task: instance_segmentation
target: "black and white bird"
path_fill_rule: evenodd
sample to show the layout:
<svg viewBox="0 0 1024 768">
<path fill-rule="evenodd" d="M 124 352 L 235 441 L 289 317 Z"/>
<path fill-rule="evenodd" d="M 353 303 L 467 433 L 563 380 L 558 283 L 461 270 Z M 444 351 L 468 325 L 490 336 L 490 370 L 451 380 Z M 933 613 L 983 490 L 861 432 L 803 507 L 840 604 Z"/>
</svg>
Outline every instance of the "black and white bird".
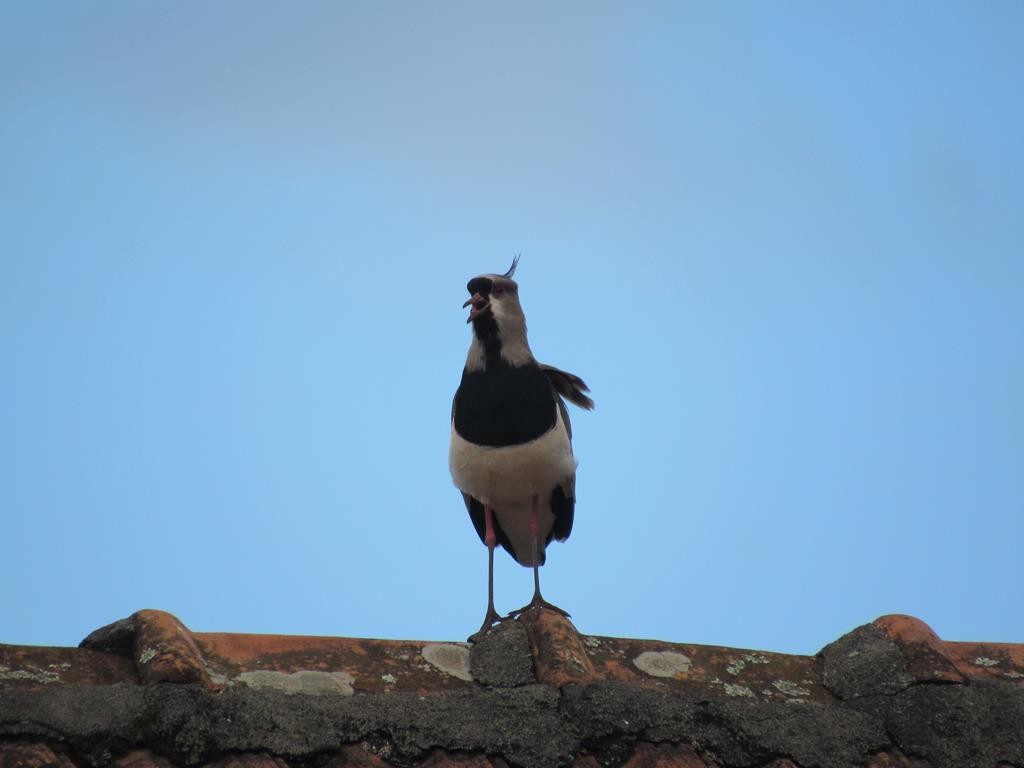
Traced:
<svg viewBox="0 0 1024 768">
<path fill-rule="evenodd" d="M 518 255 L 505 275 L 487 274 L 470 279 L 467 287 L 471 297 L 463 306 L 472 306 L 467 322 L 472 323 L 473 335 L 461 381 L 453 401 L 449 459 L 451 476 L 462 494 L 475 529 L 488 550 L 488 606 L 480 632 L 502 619 L 494 609 L 493 590 L 494 547 L 499 544 L 521 565 L 533 568 L 535 589 L 532 602 L 508 615 L 513 616 L 535 607 L 545 607 L 569 615 L 542 598 L 539 583 L 539 566 L 544 564 L 546 547 L 552 539 L 563 541 L 570 535 L 574 517 L 576 461 L 572 449 L 570 420 L 562 397 L 587 410 L 594 406 L 580 377 L 537 362 L 529 348 L 525 319 L 513 275 L 518 263 Z"/>
</svg>

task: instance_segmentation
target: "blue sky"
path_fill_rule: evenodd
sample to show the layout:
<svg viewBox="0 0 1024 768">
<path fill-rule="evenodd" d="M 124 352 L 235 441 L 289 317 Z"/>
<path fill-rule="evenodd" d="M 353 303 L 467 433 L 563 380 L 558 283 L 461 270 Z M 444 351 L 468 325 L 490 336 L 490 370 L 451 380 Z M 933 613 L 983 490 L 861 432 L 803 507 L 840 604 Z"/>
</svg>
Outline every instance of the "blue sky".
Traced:
<svg viewBox="0 0 1024 768">
<path fill-rule="evenodd" d="M 541 584 L 583 632 L 809 653 L 855 626 L 892 611 L 918 615 L 945 638 L 1024 642 L 1020 553 L 1024 539 L 1024 161 L 1020 3 L 303 3 L 32 2 L 0 7 L 0 508 L 5 536 L 0 568 L 0 642 L 73 645 L 92 629 L 145 607 L 172 611 L 194 630 L 461 640 L 477 628 L 485 607 L 486 556 L 447 472 L 448 413 L 470 338 L 462 306 L 468 277 L 504 269 L 522 251 L 518 279 L 536 356 L 586 378 L 598 409 L 572 413 L 579 466 L 576 527 L 568 544 L 552 546 Z M 531 574 L 502 553 L 496 569 L 498 610 L 506 612 L 530 599 Z"/>
</svg>

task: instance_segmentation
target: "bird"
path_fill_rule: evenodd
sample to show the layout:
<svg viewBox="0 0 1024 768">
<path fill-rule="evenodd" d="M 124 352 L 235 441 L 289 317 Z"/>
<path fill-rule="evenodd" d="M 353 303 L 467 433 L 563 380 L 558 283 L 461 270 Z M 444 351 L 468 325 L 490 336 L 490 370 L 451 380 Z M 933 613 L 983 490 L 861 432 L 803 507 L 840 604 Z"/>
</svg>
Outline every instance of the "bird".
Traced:
<svg viewBox="0 0 1024 768">
<path fill-rule="evenodd" d="M 520 304 L 518 284 L 512 279 L 519 262 L 518 254 L 505 274 L 483 274 L 469 280 L 467 287 L 470 297 L 462 306 L 472 308 L 466 322 L 472 325 L 472 337 L 461 379 L 452 403 L 449 466 L 453 482 L 460 491 L 475 530 L 488 551 L 488 605 L 481 628 L 471 639 L 481 636 L 496 623 L 517 616 L 533 608 L 548 608 L 568 617 L 568 613 L 542 598 L 538 568 L 545 563 L 547 546 L 552 540 L 565 541 L 572 531 L 576 497 L 575 489 L 577 464 L 572 447 L 572 430 L 565 400 L 590 411 L 595 406 L 586 383 L 577 375 L 537 362 L 529 346 L 524 313 Z M 534 593 L 531 602 L 502 618 L 494 608 L 494 548 L 501 545 L 517 563 L 533 569 Z"/>
</svg>

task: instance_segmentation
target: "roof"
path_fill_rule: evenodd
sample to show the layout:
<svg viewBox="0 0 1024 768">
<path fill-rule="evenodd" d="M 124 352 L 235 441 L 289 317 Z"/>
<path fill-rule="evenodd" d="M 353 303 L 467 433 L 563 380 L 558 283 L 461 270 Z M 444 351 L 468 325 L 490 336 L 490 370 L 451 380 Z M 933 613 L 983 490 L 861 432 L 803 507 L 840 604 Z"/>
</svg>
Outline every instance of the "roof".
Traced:
<svg viewBox="0 0 1024 768">
<path fill-rule="evenodd" d="M 533 611 L 497 626 L 477 644 L 193 632 L 169 613 L 145 609 L 94 632 L 77 648 L 0 645 L 0 767 L 114 765 L 131 768 L 207 765 L 282 768 L 302 766 L 362 766 L 500 768 L 515 764 L 527 768 L 640 766 L 800 768 L 806 766 L 1024 766 L 1024 645 L 943 641 L 923 622 L 910 616 L 886 615 L 839 638 L 813 657 L 670 642 L 580 635 L 568 620 L 550 611 Z"/>
</svg>

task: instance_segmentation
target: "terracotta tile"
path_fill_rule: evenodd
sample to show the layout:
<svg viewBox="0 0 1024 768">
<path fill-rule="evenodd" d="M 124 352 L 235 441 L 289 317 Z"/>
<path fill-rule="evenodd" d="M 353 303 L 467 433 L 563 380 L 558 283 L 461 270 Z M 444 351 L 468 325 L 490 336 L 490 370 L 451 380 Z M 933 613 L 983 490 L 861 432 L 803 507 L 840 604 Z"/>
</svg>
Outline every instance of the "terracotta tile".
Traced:
<svg viewBox="0 0 1024 768">
<path fill-rule="evenodd" d="M 211 686 L 211 681 L 206 671 L 202 656 L 190 632 L 175 616 L 162 611 L 142 610 L 132 616 L 136 630 L 134 657 L 140 680 L 147 684 L 162 682 L 195 683 Z"/>
<path fill-rule="evenodd" d="M 387 698 L 388 694 L 510 696 L 523 691 L 490 689 L 468 674 L 469 645 L 458 643 L 191 632 L 170 613 L 142 610 L 107 631 L 92 634 L 89 648 L 48 648 L 0 645 L 0 690 L 9 689 L 7 703 L 38 699 L 45 710 L 47 697 L 82 693 L 59 690 L 64 685 L 89 686 L 167 682 L 278 688 L 293 693 Z M 686 693 L 740 703 L 775 702 L 833 707 L 837 700 L 822 681 L 830 668 L 822 658 L 651 640 L 580 635 L 572 623 L 555 612 L 541 610 L 526 613 L 520 619 L 539 682 L 552 686 L 609 681 L 618 684 L 594 688 L 628 688 Z M 898 694 L 915 681 L 954 683 L 980 677 L 1024 685 L 1024 644 L 946 642 L 924 623 L 910 616 L 889 615 L 849 633 L 898 671 Z M 624 761 L 625 768 L 705 768 L 709 764 L 691 746 L 665 743 L 632 743 L 627 735 L 612 745 L 578 756 L 572 768 L 601 768 L 601 761 Z M 363 735 L 368 740 L 316 756 L 318 768 L 389 768 L 391 759 L 403 765 L 388 739 Z M 29 741 L 0 742 L 0 768 L 76 768 L 62 747 L 35 742 L 35 736 L 21 735 Z M 500 755 L 435 749 L 420 761 L 416 768 L 509 768 Z M 210 768 L 289 768 L 286 760 L 264 752 L 223 755 Z M 866 768 L 932 768 L 931 764 L 893 749 L 871 756 Z M 176 768 L 169 759 L 142 749 L 119 756 L 113 763 L 118 768 Z M 960 695 L 985 688 L 944 685 L 941 692 Z M 791 761 L 780 757 L 764 768 L 798 768 Z M 870 653 L 848 656 L 867 660 L 868 684 L 873 669 Z M 129 692 L 135 699 L 155 692 L 135 689 Z M 251 748 L 273 748 L 273 741 L 256 742 Z M 446 743 L 453 748 L 469 746 L 458 739 Z M 988 686 L 994 690 L 1020 692 L 1005 686 Z M 549 697 L 557 692 L 530 690 Z M 121 747 L 159 744 L 147 741 Z M 8 728 L 8 739 L 20 735 Z M 123 656 L 130 644 L 131 658 Z"/>
<path fill-rule="evenodd" d="M 75 768 L 74 764 L 64 753 L 55 753 L 47 744 L 28 742 L 0 742 L 0 768 Z"/>
<path fill-rule="evenodd" d="M 998 680 L 1024 686 L 1024 644 L 961 642 L 946 642 L 945 647 L 960 672 L 970 678 L 980 678 Z"/>
<path fill-rule="evenodd" d="M 887 634 L 902 650 L 911 675 L 919 682 L 942 682 L 963 683 L 965 680 L 947 650 L 946 645 L 926 623 L 912 616 L 897 614 L 891 614 L 877 618 L 873 624 Z"/>
<path fill-rule="evenodd" d="M 344 746 L 324 764 L 323 768 L 388 768 L 388 763 L 374 752 L 366 743 Z"/>
<path fill-rule="evenodd" d="M 908 757 L 898 750 L 881 752 L 871 757 L 865 768 L 931 768 L 931 763 L 921 759 Z"/>
<path fill-rule="evenodd" d="M 132 660 L 123 657 L 79 648 L 62 648 L 31 646 L 0 645 L 0 689 L 37 689 L 65 685 L 110 685 L 118 683 L 138 684 L 138 677 Z"/>
<path fill-rule="evenodd" d="M 228 755 L 215 762 L 207 764 L 206 768 L 288 768 L 288 764 L 283 759 L 269 755 L 263 751 L 259 753 L 244 753 Z"/>
<path fill-rule="evenodd" d="M 162 756 L 154 754 L 147 750 L 135 750 L 124 755 L 114 760 L 114 764 L 120 768 L 175 768 L 174 764 L 169 760 Z"/>
<path fill-rule="evenodd" d="M 707 768 L 708 764 L 703 761 L 689 745 L 679 744 L 653 744 L 642 742 L 637 744 L 633 754 L 622 768 Z"/>
<path fill-rule="evenodd" d="M 523 613 L 520 620 L 525 628 L 533 653 L 536 677 L 539 682 L 558 687 L 568 683 L 585 683 L 594 681 L 596 677 L 594 670 L 580 636 L 571 622 L 556 612 L 544 609 L 536 609 Z"/>
<path fill-rule="evenodd" d="M 435 749 L 419 764 L 420 768 L 493 768 L 493 763 L 482 753 L 449 752 L 439 749 Z"/>
<path fill-rule="evenodd" d="M 276 672 L 280 683 L 289 682 L 284 678 L 310 672 L 333 675 L 340 694 L 418 693 L 425 694 L 454 691 L 473 691 L 476 687 L 468 673 L 469 647 L 464 643 L 441 643 L 354 638 L 216 633 L 193 633 L 193 637 L 214 680 L 229 682 L 249 673 Z M 458 663 L 461 659 L 466 662 L 464 670 Z"/>
</svg>

